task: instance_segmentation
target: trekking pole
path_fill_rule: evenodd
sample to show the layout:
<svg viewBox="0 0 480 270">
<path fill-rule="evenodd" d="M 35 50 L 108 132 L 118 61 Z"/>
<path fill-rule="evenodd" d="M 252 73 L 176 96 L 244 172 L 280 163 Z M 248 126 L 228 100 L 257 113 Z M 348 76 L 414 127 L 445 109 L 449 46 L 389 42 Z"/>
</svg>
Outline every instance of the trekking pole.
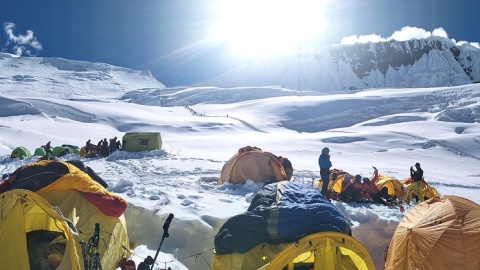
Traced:
<svg viewBox="0 0 480 270">
<path fill-rule="evenodd" d="M 85 269 L 88 269 L 88 263 L 86 247 L 86 242 L 83 240 L 80 241 L 80 242 L 82 250 L 82 254 L 83 258 L 84 266 Z"/>
<path fill-rule="evenodd" d="M 164 230 L 160 243 L 152 263 L 150 270 L 153 270 L 154 265 L 161 248 L 162 245 L 165 238 L 168 238 L 169 236 L 168 230 L 171 222 L 174 216 L 172 213 L 170 213 L 165 222 L 163 226 L 163 230 Z"/>
<path fill-rule="evenodd" d="M 95 222 L 95 226 L 94 235 L 90 238 L 89 242 L 88 251 L 90 258 L 90 263 L 89 261 L 92 270 L 94 270 L 101 269 L 100 258 L 100 253 L 98 252 L 99 240 L 100 224 Z"/>
</svg>

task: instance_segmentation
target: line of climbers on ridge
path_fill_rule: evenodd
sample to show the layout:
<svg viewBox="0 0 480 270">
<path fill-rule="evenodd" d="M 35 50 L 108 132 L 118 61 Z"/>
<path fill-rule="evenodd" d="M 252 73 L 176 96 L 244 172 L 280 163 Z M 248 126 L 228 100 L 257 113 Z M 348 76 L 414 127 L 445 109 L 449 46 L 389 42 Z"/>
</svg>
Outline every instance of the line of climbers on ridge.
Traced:
<svg viewBox="0 0 480 270">
<path fill-rule="evenodd" d="M 119 140 L 118 141 L 116 136 L 113 138 L 109 139 L 109 142 L 105 137 L 102 141 L 101 139 L 97 144 L 92 144 L 90 139 L 89 138 L 86 142 L 85 149 L 85 153 L 86 153 L 85 157 L 92 157 L 98 155 L 105 157 L 110 155 L 114 152 L 121 149 L 121 143 Z"/>
<path fill-rule="evenodd" d="M 324 147 L 318 161 L 320 169 L 320 174 L 321 178 L 318 184 L 324 197 L 328 199 L 341 200 L 347 202 L 374 202 L 386 205 L 390 205 L 400 203 L 405 203 L 409 204 L 414 197 L 418 201 L 423 202 L 425 198 L 424 190 L 426 183 L 423 176 L 423 170 L 418 162 L 414 166 L 410 167 L 410 178 L 404 184 L 409 186 L 408 191 L 402 184 L 402 192 L 407 195 L 403 198 L 399 198 L 395 195 L 390 195 L 386 185 L 379 189 L 377 185 L 379 178 L 378 169 L 372 165 L 374 172 L 372 178 L 364 177 L 358 174 L 353 177 L 349 173 L 336 169 L 331 169 L 332 165 L 330 158 L 330 148 Z M 343 178 L 339 192 L 335 191 L 331 186 L 333 181 L 337 180 L 341 175 Z"/>
</svg>

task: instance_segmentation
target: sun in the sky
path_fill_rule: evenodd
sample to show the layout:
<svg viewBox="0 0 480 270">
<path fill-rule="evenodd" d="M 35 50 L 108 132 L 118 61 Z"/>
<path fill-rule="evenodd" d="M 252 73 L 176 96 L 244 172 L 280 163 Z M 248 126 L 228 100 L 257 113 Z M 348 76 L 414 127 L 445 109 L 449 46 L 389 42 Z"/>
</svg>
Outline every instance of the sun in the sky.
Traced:
<svg viewBox="0 0 480 270">
<path fill-rule="evenodd" d="M 235 52 L 237 52 L 248 55 L 266 55 L 294 49 L 300 48 L 304 42 L 311 40 L 316 35 L 321 32 L 324 26 L 324 17 L 323 10 L 324 0 L 224 0 L 219 2 L 219 19 L 216 24 L 215 31 L 216 38 L 227 42 Z"/>
</svg>

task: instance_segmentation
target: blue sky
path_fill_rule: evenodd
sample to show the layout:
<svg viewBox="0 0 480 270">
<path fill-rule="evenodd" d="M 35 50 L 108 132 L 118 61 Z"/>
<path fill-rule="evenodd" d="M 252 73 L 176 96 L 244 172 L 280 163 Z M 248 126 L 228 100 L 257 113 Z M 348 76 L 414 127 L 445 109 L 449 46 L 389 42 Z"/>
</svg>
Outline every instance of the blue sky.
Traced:
<svg viewBox="0 0 480 270">
<path fill-rule="evenodd" d="M 303 48 L 341 43 L 343 37 L 373 35 L 386 38 L 405 27 L 415 27 L 429 32 L 441 27 L 449 37 L 458 41 L 479 42 L 480 21 L 477 16 L 480 5 L 478 0 L 395 0 L 328 0 L 324 1 L 298 0 L 294 3 L 315 2 L 316 6 L 296 11 L 298 16 L 282 13 L 273 3 L 288 2 L 281 0 L 271 3 L 265 0 L 270 6 L 262 10 L 257 2 L 242 1 L 233 11 L 225 9 L 225 4 L 234 0 L 153 0 L 131 1 L 122 0 L 82 1 L 53 1 L 17 0 L 1 3 L 0 16 L 3 29 L 0 39 L 1 50 L 5 52 L 46 57 L 56 57 L 105 63 L 142 70 L 150 70 L 158 80 L 168 86 L 197 83 L 210 78 L 251 59 L 266 56 L 266 51 L 272 54 L 273 50 L 256 51 L 262 42 L 269 49 L 300 37 L 295 34 L 302 32 L 302 25 L 297 23 L 313 10 L 310 15 L 322 21 L 312 21 L 311 25 L 319 25 L 315 32 L 309 27 L 308 40 L 303 36 L 294 44 Z M 295 27 L 289 33 L 281 32 L 295 23 Z M 223 36 L 219 36 L 218 26 L 223 26 Z M 262 28 L 263 23 L 271 23 L 270 28 Z M 278 30 L 277 36 L 268 35 Z M 225 31 L 229 32 L 230 36 L 225 36 Z M 242 34 L 232 35 L 243 30 Z M 275 25 L 282 28 L 274 30 Z"/>
</svg>

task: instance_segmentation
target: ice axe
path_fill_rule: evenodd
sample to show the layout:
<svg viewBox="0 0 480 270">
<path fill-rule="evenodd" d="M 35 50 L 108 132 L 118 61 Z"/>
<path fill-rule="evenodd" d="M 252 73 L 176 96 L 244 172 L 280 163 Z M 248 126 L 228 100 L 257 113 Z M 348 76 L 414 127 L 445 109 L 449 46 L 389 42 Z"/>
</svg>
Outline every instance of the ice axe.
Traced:
<svg viewBox="0 0 480 270">
<path fill-rule="evenodd" d="M 150 270 L 153 270 L 154 265 L 161 248 L 162 245 L 165 238 L 168 238 L 169 236 L 168 230 L 171 222 L 174 216 L 172 213 L 170 213 L 165 222 L 163 226 L 163 230 L 164 230 L 160 243 L 152 263 L 151 266 Z"/>
</svg>

